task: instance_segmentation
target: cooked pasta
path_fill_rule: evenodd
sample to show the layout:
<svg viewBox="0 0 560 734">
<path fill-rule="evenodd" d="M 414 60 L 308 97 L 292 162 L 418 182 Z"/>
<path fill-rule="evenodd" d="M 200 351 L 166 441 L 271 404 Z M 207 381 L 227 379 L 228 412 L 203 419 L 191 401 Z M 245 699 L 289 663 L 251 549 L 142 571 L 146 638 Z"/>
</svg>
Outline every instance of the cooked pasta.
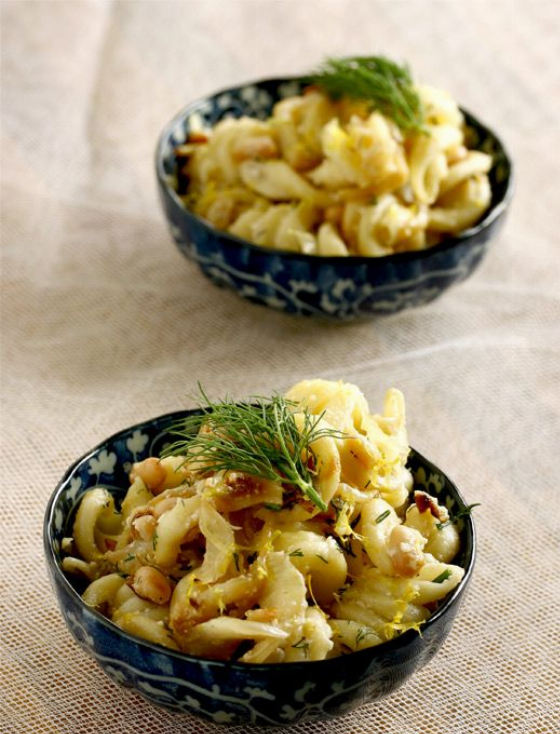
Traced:
<svg viewBox="0 0 560 734">
<path fill-rule="evenodd" d="M 400 129 L 394 121 L 360 101 L 333 100 L 312 86 L 301 95 L 278 101 L 266 122 L 247 118 L 221 120 L 209 131 L 193 133 L 187 142 L 176 150 L 181 176 L 189 182 L 184 204 L 213 226 L 265 247 L 322 256 L 378 256 L 430 247 L 450 235 L 455 235 L 477 223 L 491 203 L 491 192 L 488 175 L 492 165 L 491 155 L 466 148 L 464 116 L 451 96 L 444 91 L 424 85 L 414 88 L 425 112 L 423 129 Z"/>
<path fill-rule="evenodd" d="M 459 534 L 454 520 L 436 498 L 414 488 L 407 460 L 409 452 L 403 395 L 396 389 L 388 390 L 382 414 L 371 414 L 363 393 L 353 384 L 316 379 L 300 382 L 274 403 L 243 404 L 247 410 L 239 419 L 234 403 L 224 403 L 231 427 L 220 423 L 215 408 L 202 414 L 199 427 L 178 455 L 147 458 L 131 466 L 129 489 L 119 507 L 104 487 L 88 489 L 77 510 L 72 537 L 64 540 L 63 569 L 88 579 L 83 600 L 127 632 L 168 648 L 207 658 L 262 663 L 319 660 L 379 644 L 408 629 L 419 629 L 438 603 L 461 581 L 465 570 L 452 562 L 459 551 Z M 278 430 L 268 445 L 257 435 L 255 445 L 289 458 L 284 469 L 250 473 L 237 467 L 228 453 L 231 468 L 220 468 L 220 441 L 236 440 L 246 457 L 251 437 L 251 409 L 260 420 L 269 408 Z M 289 467 L 300 465 L 312 482 L 306 491 L 304 473 L 293 476 Z"/>
</svg>

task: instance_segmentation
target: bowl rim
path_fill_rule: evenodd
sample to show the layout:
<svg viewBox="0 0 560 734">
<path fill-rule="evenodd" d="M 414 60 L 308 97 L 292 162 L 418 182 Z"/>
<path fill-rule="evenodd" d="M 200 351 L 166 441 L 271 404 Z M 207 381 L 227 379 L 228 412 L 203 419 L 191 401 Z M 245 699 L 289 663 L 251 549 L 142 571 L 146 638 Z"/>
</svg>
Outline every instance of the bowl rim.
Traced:
<svg viewBox="0 0 560 734">
<path fill-rule="evenodd" d="M 182 107 L 164 127 L 159 135 L 155 151 L 155 165 L 157 181 L 176 209 L 209 233 L 219 238 L 222 244 L 227 244 L 239 249 L 246 248 L 259 254 L 279 255 L 284 258 L 311 263 L 327 263 L 335 265 L 352 264 L 356 266 L 397 263 L 427 259 L 437 254 L 445 252 L 461 244 L 467 244 L 481 232 L 486 229 L 505 212 L 513 196 L 515 185 L 514 169 L 512 159 L 502 141 L 493 130 L 462 106 L 458 107 L 465 116 L 467 124 L 473 124 L 493 139 L 508 169 L 507 181 L 503 195 L 495 204 L 491 206 L 477 224 L 428 248 L 389 254 L 377 257 L 360 255 L 340 256 L 329 256 L 313 255 L 258 245 L 226 231 L 217 229 L 204 219 L 187 208 L 171 184 L 170 179 L 163 169 L 164 152 L 178 124 L 208 101 L 237 90 L 252 86 L 275 85 L 292 82 L 305 83 L 306 75 L 292 75 L 284 77 L 263 78 L 247 81 L 201 96 Z"/>
<path fill-rule="evenodd" d="M 170 656 L 182 664 L 210 665 L 221 669 L 248 673 L 252 671 L 287 671 L 304 665 L 306 670 L 314 666 L 336 665 L 345 660 L 361 658 L 377 658 L 406 646 L 416 637 L 420 637 L 456 604 L 470 582 L 476 559 L 477 542 L 474 522 L 471 512 L 463 518 L 472 539 L 470 550 L 466 551 L 464 570 L 465 574 L 457 586 L 447 596 L 438 608 L 423 622 L 419 632 L 412 629 L 378 645 L 323 660 L 274 663 L 244 663 L 210 659 L 166 648 L 124 631 L 93 607 L 89 607 L 67 578 L 55 556 L 50 538 L 50 534 L 55 512 L 55 506 L 61 492 L 78 466 L 125 434 L 160 421 L 173 420 L 180 416 L 197 413 L 200 408 L 176 410 L 144 420 L 119 430 L 104 439 L 73 462 L 66 470 L 49 498 L 45 511 L 43 523 L 43 543 L 46 563 L 54 581 L 63 585 L 66 593 L 70 594 L 85 611 L 90 614 L 105 628 L 135 645 L 143 647 L 151 653 Z M 441 474 L 462 505 L 467 506 L 456 485 L 449 476 L 411 446 L 410 451 L 425 465 Z M 59 594 L 55 587 L 54 593 L 60 606 Z"/>
</svg>

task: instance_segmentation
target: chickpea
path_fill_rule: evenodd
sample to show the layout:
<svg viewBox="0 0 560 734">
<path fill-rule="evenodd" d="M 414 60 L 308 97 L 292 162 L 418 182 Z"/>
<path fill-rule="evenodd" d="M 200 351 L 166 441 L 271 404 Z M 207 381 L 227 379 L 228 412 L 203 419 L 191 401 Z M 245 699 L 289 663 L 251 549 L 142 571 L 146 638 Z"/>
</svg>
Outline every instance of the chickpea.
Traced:
<svg viewBox="0 0 560 734">
<path fill-rule="evenodd" d="M 418 531 L 403 525 L 396 525 L 392 530 L 388 539 L 387 546 L 387 550 L 396 574 L 402 577 L 411 577 L 415 576 L 425 562 L 423 550 L 426 541 Z"/>
<path fill-rule="evenodd" d="M 142 598 L 161 605 L 167 603 L 171 597 L 172 589 L 170 584 L 166 577 L 156 568 L 149 566 L 142 566 L 135 572 L 132 587 L 136 594 Z"/>
<path fill-rule="evenodd" d="M 148 541 L 152 540 L 156 528 L 157 522 L 156 518 L 151 514 L 143 514 L 134 518 L 131 525 L 133 538 L 139 538 L 144 541 Z"/>
<path fill-rule="evenodd" d="M 158 459 L 154 457 L 150 457 L 141 462 L 134 463 L 130 476 L 131 483 L 138 477 L 142 480 L 148 489 L 154 494 L 158 494 L 163 490 L 166 477 L 166 472 Z"/>
</svg>

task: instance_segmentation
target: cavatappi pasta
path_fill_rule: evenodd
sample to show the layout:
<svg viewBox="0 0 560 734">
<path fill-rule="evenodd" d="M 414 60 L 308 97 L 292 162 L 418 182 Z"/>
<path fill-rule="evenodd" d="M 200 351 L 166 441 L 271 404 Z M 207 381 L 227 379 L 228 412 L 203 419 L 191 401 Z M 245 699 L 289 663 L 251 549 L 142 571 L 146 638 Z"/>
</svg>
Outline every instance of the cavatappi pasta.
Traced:
<svg viewBox="0 0 560 734">
<path fill-rule="evenodd" d="M 464 116 L 449 93 L 429 86 L 417 86 L 417 92 L 425 112 L 424 131 L 404 131 L 378 111 L 371 112 L 365 103 L 343 100 L 335 102 L 314 87 L 302 95 L 286 98 L 276 103 L 266 122 L 246 117 L 222 120 L 211 130 L 191 132 L 189 140 L 177 149 L 181 180 L 189 181 L 184 204 L 217 228 L 266 247 L 324 256 L 360 255 L 376 257 L 404 251 L 425 249 L 474 225 L 490 206 L 491 192 L 488 174 L 492 165 L 492 156 L 466 147 Z"/>
<path fill-rule="evenodd" d="M 298 427 L 306 414 L 323 429 L 305 450 L 305 463 L 311 467 L 314 487 L 323 509 L 289 484 L 235 471 L 208 471 L 200 457 L 186 456 L 150 457 L 132 466 L 129 489 L 119 508 L 107 490 L 98 486 L 86 492 L 77 510 L 72 537 L 65 540 L 64 571 L 85 575 L 89 582 L 82 599 L 103 613 L 123 630 L 170 649 L 214 659 L 234 659 L 246 664 L 319 660 L 376 645 L 410 628 L 418 629 L 438 603 L 461 581 L 465 571 L 452 562 L 459 549 L 459 534 L 445 507 L 422 491 L 415 491 L 407 465 L 408 446 L 403 395 L 396 389 L 388 390 L 382 414 L 371 415 L 364 396 L 355 385 L 316 379 L 298 383 L 286 395 Z M 200 431 L 212 430 L 206 423 Z"/>
</svg>

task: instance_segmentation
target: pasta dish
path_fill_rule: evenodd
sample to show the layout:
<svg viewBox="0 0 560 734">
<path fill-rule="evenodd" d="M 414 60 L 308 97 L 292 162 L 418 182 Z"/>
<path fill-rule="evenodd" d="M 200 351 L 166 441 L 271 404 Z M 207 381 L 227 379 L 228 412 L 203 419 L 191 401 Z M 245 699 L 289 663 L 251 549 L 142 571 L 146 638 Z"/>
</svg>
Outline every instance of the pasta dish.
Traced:
<svg viewBox="0 0 560 734">
<path fill-rule="evenodd" d="M 176 149 L 180 180 L 187 183 L 182 193 L 185 206 L 217 228 L 261 246 L 319 256 L 382 256 L 405 251 L 425 249 L 470 227 L 478 221 L 491 204 L 491 190 L 488 175 L 493 163 L 490 154 L 468 148 L 464 116 L 449 93 L 423 84 L 411 88 L 423 113 L 421 125 L 407 126 L 398 123 L 372 102 L 347 96 L 331 97 L 318 85 L 308 87 L 302 94 L 279 100 L 266 121 L 247 117 L 222 119 L 211 129 L 192 129 L 187 142 Z"/>
<path fill-rule="evenodd" d="M 363 393 L 353 384 L 316 379 L 299 382 L 285 395 L 243 403 L 206 401 L 200 414 L 190 416 L 171 432 L 176 439 L 160 457 L 150 457 L 132 465 L 128 490 L 120 503 L 101 485 L 86 491 L 78 507 L 71 537 L 64 539 L 63 570 L 86 578 L 84 602 L 104 614 L 122 630 L 173 650 L 207 658 L 252 663 L 272 663 L 319 660 L 375 646 L 409 629 L 419 629 L 444 597 L 460 583 L 465 571 L 452 563 L 461 545 L 455 520 L 437 499 L 415 488 L 407 465 L 408 447 L 403 396 L 396 388 L 387 391 L 382 414 L 371 414 Z"/>
</svg>

